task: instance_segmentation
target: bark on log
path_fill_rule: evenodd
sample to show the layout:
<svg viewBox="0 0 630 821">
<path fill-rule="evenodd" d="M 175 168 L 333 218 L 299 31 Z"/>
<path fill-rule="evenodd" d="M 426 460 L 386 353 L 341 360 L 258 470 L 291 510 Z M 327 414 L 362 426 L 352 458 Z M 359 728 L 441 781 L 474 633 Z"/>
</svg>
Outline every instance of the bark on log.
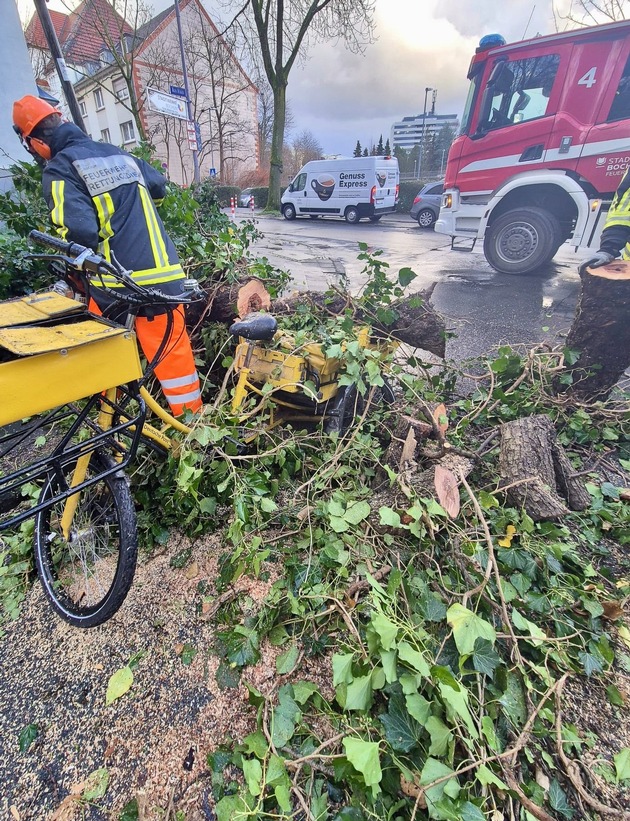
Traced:
<svg viewBox="0 0 630 821">
<path fill-rule="evenodd" d="M 572 510 L 584 510 L 590 502 L 590 498 L 561 447 L 557 442 L 555 429 L 550 419 L 543 415 L 519 419 L 502 425 L 499 464 L 500 486 L 505 487 L 509 504 L 519 508 L 523 507 L 531 518 L 536 521 L 559 519 L 569 511 L 562 496 Z"/>
<path fill-rule="evenodd" d="M 579 359 L 568 368 L 574 378 L 571 386 L 563 386 L 556 380 L 556 390 L 569 391 L 581 399 L 590 400 L 605 399 L 630 365 L 630 262 L 616 261 L 606 266 L 581 272 L 581 290 L 575 318 L 566 341 L 567 348 L 579 351 Z"/>
<path fill-rule="evenodd" d="M 367 318 L 365 314 L 358 310 L 354 310 L 353 317 L 357 323 L 368 321 L 376 331 L 380 331 L 404 343 L 430 352 L 441 358 L 445 357 L 446 329 L 444 319 L 434 310 L 429 301 L 433 287 L 425 291 L 416 293 L 389 306 L 396 319 L 391 325 L 386 326 Z M 194 327 L 205 312 L 205 319 L 229 324 L 238 316 L 236 307 L 238 291 L 243 283 L 223 284 L 208 292 L 208 306 L 197 306 L 188 310 L 188 325 Z M 281 317 L 295 312 L 297 306 L 310 305 L 315 310 L 334 315 L 342 315 L 346 309 L 353 307 L 351 302 L 340 295 L 327 302 L 323 293 L 311 292 L 294 293 L 287 297 L 275 300 L 271 303 L 271 313 L 276 316 L 281 324 Z"/>
</svg>

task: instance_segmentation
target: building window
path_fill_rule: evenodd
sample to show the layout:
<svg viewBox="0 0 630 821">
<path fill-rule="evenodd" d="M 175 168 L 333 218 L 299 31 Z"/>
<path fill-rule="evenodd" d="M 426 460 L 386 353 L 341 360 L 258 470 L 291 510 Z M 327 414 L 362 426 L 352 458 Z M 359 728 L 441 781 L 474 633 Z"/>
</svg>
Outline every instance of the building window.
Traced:
<svg viewBox="0 0 630 821">
<path fill-rule="evenodd" d="M 99 141 L 109 143 L 111 142 L 109 129 L 105 129 L 101 130 L 101 140 Z"/>
<path fill-rule="evenodd" d="M 135 141 L 135 133 L 134 128 L 133 121 L 128 121 L 120 124 L 121 132 L 123 140 L 123 143 L 127 143 Z"/>
<path fill-rule="evenodd" d="M 82 117 L 86 117 L 87 115 L 87 109 L 86 104 L 82 99 L 79 103 L 80 110 Z"/>
<path fill-rule="evenodd" d="M 104 107 L 103 97 L 102 90 L 98 88 L 94 90 L 94 97 L 96 106 L 96 110 L 102 110 Z"/>
<path fill-rule="evenodd" d="M 129 90 L 126 81 L 122 78 L 118 78 L 113 81 L 113 88 L 114 94 L 118 101 L 129 99 Z"/>
</svg>

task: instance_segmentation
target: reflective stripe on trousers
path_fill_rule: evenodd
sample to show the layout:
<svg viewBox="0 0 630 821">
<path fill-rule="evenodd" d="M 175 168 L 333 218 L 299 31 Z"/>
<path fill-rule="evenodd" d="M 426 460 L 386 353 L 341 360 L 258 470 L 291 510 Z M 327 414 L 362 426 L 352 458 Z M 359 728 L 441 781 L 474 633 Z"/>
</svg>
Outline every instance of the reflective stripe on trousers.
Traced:
<svg viewBox="0 0 630 821">
<path fill-rule="evenodd" d="M 198 411 L 202 408 L 200 385 L 189 337 L 185 325 L 184 309 L 180 306 L 173 311 L 173 328 L 168 342 L 162 356 L 162 361 L 155 367 L 155 373 L 159 380 L 164 394 L 174 415 L 181 415 L 185 410 Z M 148 361 L 152 360 L 160 345 L 165 334 L 168 316 L 163 313 L 150 320 L 144 317 L 136 317 L 135 329 L 142 349 Z"/>
<path fill-rule="evenodd" d="M 160 363 L 155 368 L 155 373 L 160 382 L 164 394 L 173 415 L 182 415 L 185 410 L 198 411 L 202 408 L 200 385 L 189 337 L 185 324 L 184 309 L 179 305 L 173 312 L 173 325 L 169 341 L 162 352 Z M 168 318 L 167 314 L 161 314 L 150 320 L 144 317 L 136 317 L 134 328 L 143 353 L 149 362 L 153 359 L 165 335 Z M 100 310 L 92 298 L 88 307 L 93 313 L 101 314 Z"/>
</svg>

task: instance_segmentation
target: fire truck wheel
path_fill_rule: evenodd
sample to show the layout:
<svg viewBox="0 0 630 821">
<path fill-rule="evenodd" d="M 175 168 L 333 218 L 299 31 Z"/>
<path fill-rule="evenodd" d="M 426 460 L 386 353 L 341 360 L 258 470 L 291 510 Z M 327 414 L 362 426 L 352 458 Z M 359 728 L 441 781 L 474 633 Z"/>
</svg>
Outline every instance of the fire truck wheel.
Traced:
<svg viewBox="0 0 630 821">
<path fill-rule="evenodd" d="M 513 275 L 533 273 L 549 263 L 562 242 L 562 235 L 560 225 L 556 217 L 547 210 L 536 207 L 522 207 L 502 214 L 487 229 L 484 241 L 484 253 L 491 266 L 500 272 Z"/>
<path fill-rule="evenodd" d="M 285 219 L 289 220 L 294 220 L 296 217 L 296 209 L 292 204 L 288 203 L 283 206 L 282 212 Z"/>
</svg>

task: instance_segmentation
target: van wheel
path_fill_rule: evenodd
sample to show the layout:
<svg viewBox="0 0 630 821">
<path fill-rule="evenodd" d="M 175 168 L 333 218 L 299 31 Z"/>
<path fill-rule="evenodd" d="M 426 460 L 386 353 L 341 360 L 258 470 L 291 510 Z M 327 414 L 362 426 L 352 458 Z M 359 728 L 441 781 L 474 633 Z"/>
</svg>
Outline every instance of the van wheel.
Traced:
<svg viewBox="0 0 630 821">
<path fill-rule="evenodd" d="M 378 223 L 380 220 L 382 215 L 373 215 L 369 217 L 369 218 L 372 223 Z"/>
<path fill-rule="evenodd" d="M 294 220 L 296 217 L 296 209 L 292 204 L 288 203 L 283 206 L 282 211 L 284 217 L 288 220 Z"/>
<path fill-rule="evenodd" d="M 523 207 L 506 212 L 499 217 L 488 227 L 484 240 L 484 253 L 489 264 L 499 272 L 515 275 L 532 273 L 538 271 L 550 262 L 562 241 L 561 225 L 555 215 L 544 209 L 536 207 Z"/>
<path fill-rule="evenodd" d="M 432 227 L 436 221 L 436 217 L 431 209 L 425 208 L 420 211 L 417 216 L 417 221 L 419 226 L 424 229 L 428 229 Z"/>
<path fill-rule="evenodd" d="M 345 220 L 349 223 L 353 224 L 358 223 L 360 219 L 358 209 L 353 206 L 349 206 L 345 211 Z"/>
</svg>

